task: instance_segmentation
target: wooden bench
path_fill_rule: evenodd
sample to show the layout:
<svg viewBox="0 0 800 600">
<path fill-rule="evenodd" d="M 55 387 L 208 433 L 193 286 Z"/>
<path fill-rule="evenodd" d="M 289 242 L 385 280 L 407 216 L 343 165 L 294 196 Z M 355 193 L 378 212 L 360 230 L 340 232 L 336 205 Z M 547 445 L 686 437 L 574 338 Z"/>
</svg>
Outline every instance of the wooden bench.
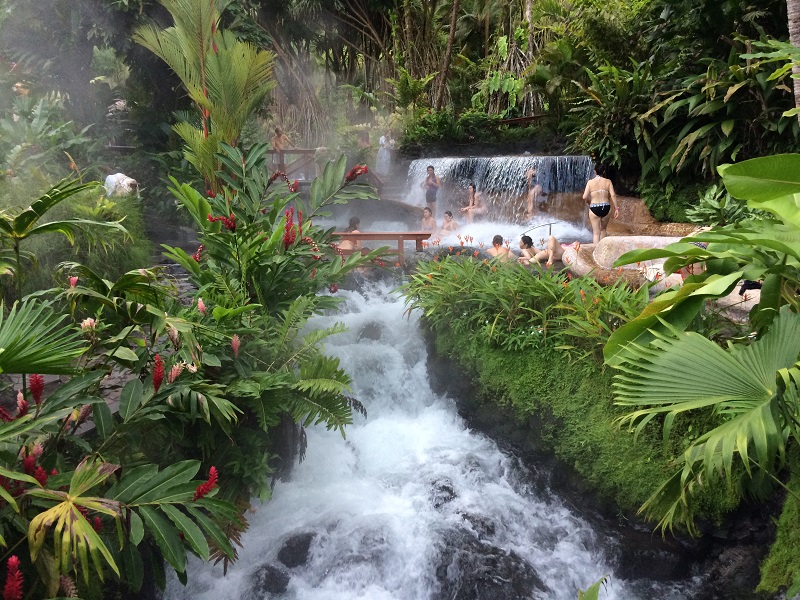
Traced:
<svg viewBox="0 0 800 600">
<path fill-rule="evenodd" d="M 397 241 L 397 250 L 392 252 L 397 254 L 402 258 L 404 255 L 404 241 L 415 241 L 415 249 L 418 253 L 423 250 L 423 241 L 431 238 L 432 232 L 424 231 L 410 231 L 406 232 L 361 232 L 357 233 L 341 232 L 335 232 L 334 235 L 339 237 L 342 241 L 346 240 L 354 242 L 359 241 Z M 343 254 L 350 254 L 355 250 L 350 250 L 342 249 Z"/>
</svg>

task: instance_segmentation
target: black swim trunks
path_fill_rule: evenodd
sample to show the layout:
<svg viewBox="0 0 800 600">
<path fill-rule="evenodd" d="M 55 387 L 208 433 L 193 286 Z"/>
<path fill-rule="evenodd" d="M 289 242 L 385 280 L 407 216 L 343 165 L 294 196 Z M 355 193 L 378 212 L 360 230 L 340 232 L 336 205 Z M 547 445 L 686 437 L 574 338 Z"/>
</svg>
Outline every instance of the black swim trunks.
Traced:
<svg viewBox="0 0 800 600">
<path fill-rule="evenodd" d="M 589 206 L 589 209 L 597 216 L 601 218 L 605 217 L 610 213 L 611 205 L 607 203 L 602 204 L 594 204 Z"/>
</svg>

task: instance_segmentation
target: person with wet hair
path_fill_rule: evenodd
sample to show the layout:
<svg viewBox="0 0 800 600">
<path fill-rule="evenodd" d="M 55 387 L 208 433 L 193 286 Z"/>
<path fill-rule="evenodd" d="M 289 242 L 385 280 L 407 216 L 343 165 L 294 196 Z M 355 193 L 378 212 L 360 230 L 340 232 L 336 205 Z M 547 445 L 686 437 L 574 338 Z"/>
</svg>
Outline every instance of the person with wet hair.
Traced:
<svg viewBox="0 0 800 600">
<path fill-rule="evenodd" d="M 538 250 L 533 244 L 531 236 L 523 235 L 520 242 L 521 255 L 517 261 L 528 267 L 533 262 L 545 262 L 545 266 L 550 267 L 554 262 L 562 260 L 565 248 L 570 245 L 560 243 L 556 237 L 552 235 L 548 237 L 544 250 Z M 580 242 L 576 241 L 571 246 L 578 252 L 581 246 Z"/>
<path fill-rule="evenodd" d="M 470 183 L 468 187 L 468 205 L 459 209 L 466 214 L 467 218 L 470 223 L 474 222 L 475 217 L 487 214 L 488 208 L 485 203 L 484 198 L 482 193 L 478 192 L 475 183 Z"/>
<path fill-rule="evenodd" d="M 607 235 L 607 227 L 611 217 L 612 206 L 614 219 L 619 217 L 619 209 L 613 183 L 605 177 L 605 166 L 600 163 L 596 163 L 594 169 L 596 175 L 587 182 L 583 196 L 589 210 L 588 214 L 593 233 L 593 243 L 597 243 Z"/>
<path fill-rule="evenodd" d="M 444 217 L 441 229 L 439 235 L 445 237 L 459 230 L 459 224 L 454 220 L 452 212 L 448 210 L 444 212 Z"/>
<path fill-rule="evenodd" d="M 437 194 L 441 186 L 441 179 L 435 172 L 434 165 L 428 165 L 426 169 L 427 173 L 425 180 L 422 182 L 421 186 L 425 192 L 425 198 L 427 205 L 430 209 L 433 216 L 435 217 L 436 211 Z"/>
<path fill-rule="evenodd" d="M 498 234 L 493 237 L 492 244 L 492 248 L 487 249 L 487 253 L 492 257 L 504 262 L 511 260 L 513 256 L 508 248 L 504 244 L 504 240 L 502 236 Z"/>
<path fill-rule="evenodd" d="M 530 219 L 534 216 L 536 204 L 538 199 L 543 194 L 543 188 L 536 180 L 536 176 L 537 172 L 536 168 L 529 168 L 526 172 L 527 189 L 526 210 L 526 218 Z"/>
<path fill-rule="evenodd" d="M 436 231 L 438 226 L 435 218 L 433 217 L 431 209 L 428 207 L 423 208 L 423 217 L 420 226 L 420 231 L 428 231 L 432 232 Z"/>
<path fill-rule="evenodd" d="M 362 248 L 361 240 L 350 240 L 346 239 L 341 241 L 338 247 L 342 250 L 351 251 L 361 250 Z M 360 225 L 360 220 L 356 215 L 350 218 L 348 226 L 345 230 L 346 233 L 360 233 L 359 229 Z"/>
</svg>

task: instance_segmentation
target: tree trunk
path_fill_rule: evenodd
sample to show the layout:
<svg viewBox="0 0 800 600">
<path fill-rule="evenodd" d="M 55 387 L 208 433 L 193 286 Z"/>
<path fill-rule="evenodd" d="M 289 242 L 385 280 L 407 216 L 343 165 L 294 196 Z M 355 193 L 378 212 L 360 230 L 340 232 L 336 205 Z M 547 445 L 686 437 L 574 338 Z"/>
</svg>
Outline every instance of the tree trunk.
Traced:
<svg viewBox="0 0 800 600">
<path fill-rule="evenodd" d="M 460 7 L 460 0 L 453 0 L 451 20 L 446 49 L 443 60 L 435 102 L 435 108 L 437 111 L 441 110 L 443 102 L 445 89 L 447 84 L 447 79 L 456 30 L 459 9 Z"/>
<path fill-rule="evenodd" d="M 788 25 L 789 31 L 789 37 L 790 43 L 796 47 L 800 47 L 800 0 L 787 0 Z M 800 79 L 795 78 L 793 81 L 795 102 L 796 107 L 800 108 Z M 800 65 L 795 64 L 793 68 L 793 74 L 797 77 L 800 73 Z M 798 121 L 800 121 L 800 114 L 798 114 Z"/>
<path fill-rule="evenodd" d="M 533 16 L 533 0 L 525 0 L 525 18 L 528 24 L 528 45 L 526 54 L 529 64 L 533 57 L 533 22 L 532 24 Z"/>
</svg>

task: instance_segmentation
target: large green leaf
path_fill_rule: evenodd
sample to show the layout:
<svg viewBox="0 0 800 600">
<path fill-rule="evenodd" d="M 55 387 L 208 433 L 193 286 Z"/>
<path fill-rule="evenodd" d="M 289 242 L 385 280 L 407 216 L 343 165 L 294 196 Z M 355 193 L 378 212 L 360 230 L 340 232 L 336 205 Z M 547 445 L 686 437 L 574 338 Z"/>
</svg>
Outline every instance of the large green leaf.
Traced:
<svg viewBox="0 0 800 600">
<path fill-rule="evenodd" d="M 603 349 L 605 361 L 614 367 L 623 359 L 618 355 L 627 345 L 635 342 L 645 346 L 655 335 L 655 331 L 663 331 L 667 325 L 684 330 L 703 307 L 707 299 L 723 297 L 728 294 L 742 277 L 742 271 L 737 271 L 731 274 L 723 276 L 711 276 L 702 283 L 684 284 L 679 290 L 663 294 L 649 304 L 641 314 L 612 333 Z"/>
<path fill-rule="evenodd" d="M 722 423 L 695 439 L 681 457 L 682 468 L 649 499 L 644 509 L 661 511 L 662 526 L 671 527 L 673 518 L 690 519 L 690 493 L 703 477 L 707 480 L 714 474 L 722 474 L 730 478 L 734 461 L 737 457 L 745 471 L 773 472 L 783 460 L 787 435 L 798 430 L 793 416 L 797 410 L 797 376 L 781 374 L 790 369 L 796 372 L 800 345 L 800 316 L 784 307 L 763 338 L 748 345 L 732 346 L 726 350 L 697 333 L 673 330 L 667 335 L 659 334 L 648 347 L 633 343 L 622 350 L 613 385 L 617 404 L 636 409 L 621 418 L 621 423 L 635 425 L 638 434 L 655 416 L 664 415 L 664 438 L 669 435 L 676 417 L 684 413 L 710 408 L 721 417 Z"/>
<path fill-rule="evenodd" d="M 768 211 L 774 214 L 786 222 L 800 228 L 800 154 L 786 154 L 757 158 L 730 165 L 721 165 L 718 170 L 729 193 L 736 198 L 747 200 L 750 207 Z"/>
</svg>

